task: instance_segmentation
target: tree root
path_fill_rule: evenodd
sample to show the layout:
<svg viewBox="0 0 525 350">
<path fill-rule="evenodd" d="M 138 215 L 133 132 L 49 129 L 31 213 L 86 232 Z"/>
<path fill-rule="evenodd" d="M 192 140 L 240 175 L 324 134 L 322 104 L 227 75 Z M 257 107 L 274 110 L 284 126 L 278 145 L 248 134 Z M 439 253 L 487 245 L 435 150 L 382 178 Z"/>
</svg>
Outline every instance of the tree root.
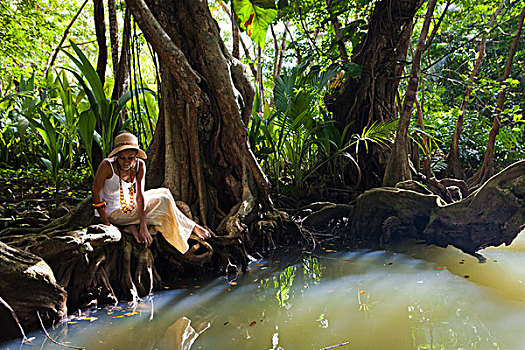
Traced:
<svg viewBox="0 0 525 350">
<path fill-rule="evenodd" d="M 479 257 L 477 251 L 489 246 L 508 245 L 525 227 L 525 161 L 520 161 L 510 166 L 491 178 L 477 190 L 461 200 L 448 205 L 436 195 L 423 194 L 410 190 L 386 188 L 378 188 L 366 192 L 356 199 L 351 231 L 369 246 L 382 246 L 397 238 L 409 237 L 444 247 L 452 245 L 469 254 Z"/>
</svg>

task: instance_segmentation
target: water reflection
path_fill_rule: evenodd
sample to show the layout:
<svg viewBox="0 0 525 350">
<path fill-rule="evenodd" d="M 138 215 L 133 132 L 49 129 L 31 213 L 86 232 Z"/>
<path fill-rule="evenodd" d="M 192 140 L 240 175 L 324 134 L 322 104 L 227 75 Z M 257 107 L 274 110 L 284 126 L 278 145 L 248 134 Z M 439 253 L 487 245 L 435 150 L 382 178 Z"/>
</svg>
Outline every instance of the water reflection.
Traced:
<svg viewBox="0 0 525 350">
<path fill-rule="evenodd" d="M 267 260 L 253 263 L 250 271 L 233 280 L 219 278 L 199 287 L 195 281 L 184 281 L 184 288 L 159 293 L 135 305 L 120 304 L 116 307 L 83 311 L 49 333 L 57 340 L 93 349 L 321 349 L 341 344 L 340 349 L 522 349 L 525 339 L 521 326 L 525 321 L 525 244 L 521 235 L 512 247 L 484 250 L 487 262 L 483 264 L 453 248 L 444 249 L 408 243 L 395 247 L 390 251 L 339 251 L 335 248 L 314 252 L 288 251 Z M 40 337 L 35 339 L 31 348 L 63 349 Z M 11 349 L 30 348 L 17 342 L 5 345 Z"/>
</svg>

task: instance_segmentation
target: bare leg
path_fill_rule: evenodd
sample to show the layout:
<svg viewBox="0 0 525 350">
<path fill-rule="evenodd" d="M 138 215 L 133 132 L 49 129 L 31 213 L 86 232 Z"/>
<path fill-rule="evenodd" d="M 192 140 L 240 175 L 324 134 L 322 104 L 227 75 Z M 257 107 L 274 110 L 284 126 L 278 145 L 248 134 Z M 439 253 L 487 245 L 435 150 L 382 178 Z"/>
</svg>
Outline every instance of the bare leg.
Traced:
<svg viewBox="0 0 525 350">
<path fill-rule="evenodd" d="M 204 239 L 210 238 L 211 236 L 210 232 L 205 228 L 197 224 L 196 224 L 192 232 L 194 233 L 201 238 Z"/>
<path fill-rule="evenodd" d="M 137 242 L 138 243 L 142 243 L 139 235 L 138 226 L 136 225 L 128 225 L 130 226 L 126 226 L 123 231 L 127 233 L 132 234 Z"/>
</svg>

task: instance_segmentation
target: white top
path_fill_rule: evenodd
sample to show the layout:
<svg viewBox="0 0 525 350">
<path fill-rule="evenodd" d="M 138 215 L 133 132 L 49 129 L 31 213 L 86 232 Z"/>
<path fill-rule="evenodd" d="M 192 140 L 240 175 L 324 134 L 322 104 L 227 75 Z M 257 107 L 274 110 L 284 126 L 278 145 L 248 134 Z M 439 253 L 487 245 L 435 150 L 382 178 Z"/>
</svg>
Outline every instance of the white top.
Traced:
<svg viewBox="0 0 525 350">
<path fill-rule="evenodd" d="M 106 202 L 105 212 L 109 216 L 113 211 L 121 209 L 120 204 L 120 185 L 119 176 L 115 172 L 112 164 L 115 160 L 115 158 L 108 158 L 113 174 L 111 178 L 105 180 L 101 195 L 102 200 Z M 131 183 L 126 181 L 122 180 L 122 185 L 124 198 L 128 207 L 131 203 L 130 198 L 130 191 L 131 187 L 135 185 L 136 181 L 136 175 Z M 135 198 L 134 196 L 135 207 L 134 212 L 136 208 L 136 196 L 137 190 L 135 187 Z M 95 215 L 99 216 L 98 210 L 95 209 Z M 137 168 L 136 173 L 139 172 Z M 138 169 L 138 163 L 137 166 Z"/>
</svg>

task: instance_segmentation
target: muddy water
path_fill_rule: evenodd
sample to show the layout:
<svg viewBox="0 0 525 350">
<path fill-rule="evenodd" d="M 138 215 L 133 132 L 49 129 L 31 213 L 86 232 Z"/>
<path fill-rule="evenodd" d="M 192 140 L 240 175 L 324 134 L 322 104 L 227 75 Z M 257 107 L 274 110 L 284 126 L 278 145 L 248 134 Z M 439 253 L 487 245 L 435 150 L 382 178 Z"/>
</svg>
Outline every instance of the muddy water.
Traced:
<svg viewBox="0 0 525 350">
<path fill-rule="evenodd" d="M 198 286 L 195 281 L 183 281 L 179 289 L 158 293 L 135 305 L 121 304 L 116 306 L 84 311 L 71 316 L 69 320 L 50 330 L 50 336 L 57 341 L 90 349 L 319 349 L 331 347 L 341 349 L 525 349 L 525 232 L 510 247 L 485 249 L 482 253 L 488 260 L 483 264 L 453 248 L 444 249 L 408 243 L 388 251 L 346 251 L 333 247 L 309 253 L 291 251 L 252 263 L 250 272 L 233 279 L 220 278 Z M 53 343 L 36 332 L 30 344 L 22 345 L 20 341 L 1 345 L 1 349 L 66 349 Z"/>
</svg>

